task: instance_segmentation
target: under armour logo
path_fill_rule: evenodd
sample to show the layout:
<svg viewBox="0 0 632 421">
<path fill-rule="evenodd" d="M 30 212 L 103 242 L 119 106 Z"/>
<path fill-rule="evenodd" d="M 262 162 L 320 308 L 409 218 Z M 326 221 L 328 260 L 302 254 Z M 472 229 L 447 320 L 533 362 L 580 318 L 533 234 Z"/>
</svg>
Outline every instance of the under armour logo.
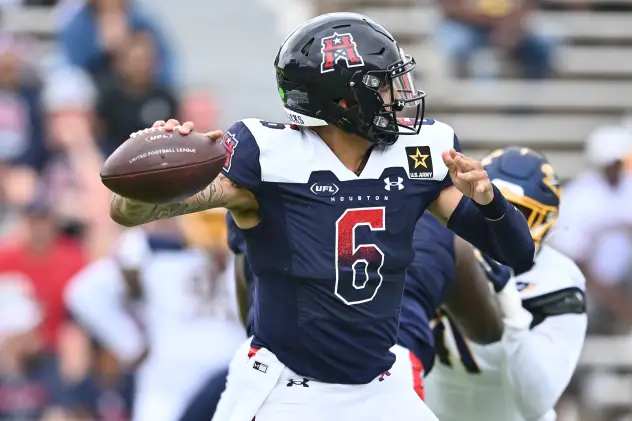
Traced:
<svg viewBox="0 0 632 421">
<path fill-rule="evenodd" d="M 290 379 L 287 384 L 287 387 L 291 387 L 294 385 L 301 385 L 304 387 L 309 387 L 308 383 L 310 379 L 304 378 L 301 380 Z"/>
<path fill-rule="evenodd" d="M 384 179 L 385 185 L 385 190 L 390 191 L 392 186 L 393 187 L 397 187 L 398 191 L 404 189 L 403 181 L 403 177 L 398 177 L 396 182 L 392 182 L 389 177 L 388 177 Z"/>
<path fill-rule="evenodd" d="M 385 377 L 387 377 L 391 375 L 392 374 L 388 371 L 387 371 L 383 373 L 382 373 L 378 379 L 380 383 L 381 382 L 384 381 Z"/>
</svg>

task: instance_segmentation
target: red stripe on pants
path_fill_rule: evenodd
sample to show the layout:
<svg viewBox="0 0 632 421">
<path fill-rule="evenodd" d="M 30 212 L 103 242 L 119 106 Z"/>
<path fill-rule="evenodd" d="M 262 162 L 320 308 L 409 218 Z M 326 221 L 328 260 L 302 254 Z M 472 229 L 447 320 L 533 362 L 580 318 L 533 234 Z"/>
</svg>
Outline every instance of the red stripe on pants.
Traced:
<svg viewBox="0 0 632 421">
<path fill-rule="evenodd" d="M 415 391 L 423 401 L 425 397 L 423 381 L 423 377 L 422 377 L 424 370 L 422 362 L 411 352 L 409 352 L 409 355 L 412 366 L 413 382 L 413 387 Z"/>
</svg>

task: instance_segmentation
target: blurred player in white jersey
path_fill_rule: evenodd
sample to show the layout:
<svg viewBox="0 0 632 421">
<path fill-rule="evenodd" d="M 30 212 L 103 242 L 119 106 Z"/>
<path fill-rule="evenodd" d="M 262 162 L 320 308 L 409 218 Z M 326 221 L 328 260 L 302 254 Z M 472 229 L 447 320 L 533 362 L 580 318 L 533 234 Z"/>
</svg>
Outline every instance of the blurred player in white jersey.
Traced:
<svg viewBox="0 0 632 421">
<path fill-rule="evenodd" d="M 72 279 L 66 295 L 66 302 L 75 317 L 128 367 L 139 362 L 136 380 L 137 387 L 133 411 L 133 421 L 175 421 L 201 383 L 214 373 L 224 371 L 236 349 L 245 340 L 245 333 L 239 323 L 235 306 L 232 261 L 222 261 L 221 254 L 210 254 L 201 249 L 189 248 L 176 236 L 159 234 L 155 228 L 126 231 L 113 257 L 97 260 Z M 140 298 L 140 310 L 138 314 L 142 329 L 126 308 L 126 300 L 133 289 Z M 224 233 L 218 243 L 225 244 L 224 212 L 216 211 L 218 225 Z M 134 286 L 134 277 L 139 282 Z"/>
<path fill-rule="evenodd" d="M 426 402 L 441 421 L 556 421 L 555 405 L 568 384 L 579 359 L 585 336 L 587 321 L 585 310 L 585 278 L 573 261 L 547 244 L 546 236 L 557 218 L 560 191 L 554 169 L 542 155 L 526 148 L 513 147 L 494 152 L 482 161 L 491 180 L 515 206 L 523 212 L 529 223 L 534 241 L 538 247 L 533 268 L 527 272 L 519 274 L 506 285 L 499 297 L 504 316 L 504 332 L 500 343 L 483 346 L 456 339 L 461 337 L 454 324 L 445 316 L 441 316 L 436 327 L 437 364 L 426 380 Z M 487 258 L 484 263 L 491 274 L 492 285 L 497 263 Z"/>
</svg>

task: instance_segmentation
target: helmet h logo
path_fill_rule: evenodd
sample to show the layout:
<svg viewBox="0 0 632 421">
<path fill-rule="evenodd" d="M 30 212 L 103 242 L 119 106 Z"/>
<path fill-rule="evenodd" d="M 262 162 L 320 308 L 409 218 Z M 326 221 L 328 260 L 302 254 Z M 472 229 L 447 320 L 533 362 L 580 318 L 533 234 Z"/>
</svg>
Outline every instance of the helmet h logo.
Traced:
<svg viewBox="0 0 632 421">
<path fill-rule="evenodd" d="M 357 45 L 354 41 L 352 36 L 350 33 L 340 34 L 335 33 L 331 36 L 322 38 L 321 43 L 322 47 L 321 50 L 323 59 L 321 66 L 321 73 L 333 71 L 336 63 L 340 60 L 344 60 L 348 68 L 355 67 L 364 66 L 363 58 L 360 56 L 357 50 Z"/>
</svg>

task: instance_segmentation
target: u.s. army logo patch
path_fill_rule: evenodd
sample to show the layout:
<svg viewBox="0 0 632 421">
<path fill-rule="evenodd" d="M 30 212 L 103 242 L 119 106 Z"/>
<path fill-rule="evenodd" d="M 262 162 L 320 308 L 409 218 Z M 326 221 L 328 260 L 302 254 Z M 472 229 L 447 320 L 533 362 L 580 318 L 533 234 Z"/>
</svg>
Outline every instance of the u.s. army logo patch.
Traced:
<svg viewBox="0 0 632 421">
<path fill-rule="evenodd" d="M 411 147 L 405 147 L 408 163 L 409 178 L 414 179 L 426 179 L 433 178 L 433 167 L 431 154 L 429 146 L 415 146 Z"/>
</svg>

